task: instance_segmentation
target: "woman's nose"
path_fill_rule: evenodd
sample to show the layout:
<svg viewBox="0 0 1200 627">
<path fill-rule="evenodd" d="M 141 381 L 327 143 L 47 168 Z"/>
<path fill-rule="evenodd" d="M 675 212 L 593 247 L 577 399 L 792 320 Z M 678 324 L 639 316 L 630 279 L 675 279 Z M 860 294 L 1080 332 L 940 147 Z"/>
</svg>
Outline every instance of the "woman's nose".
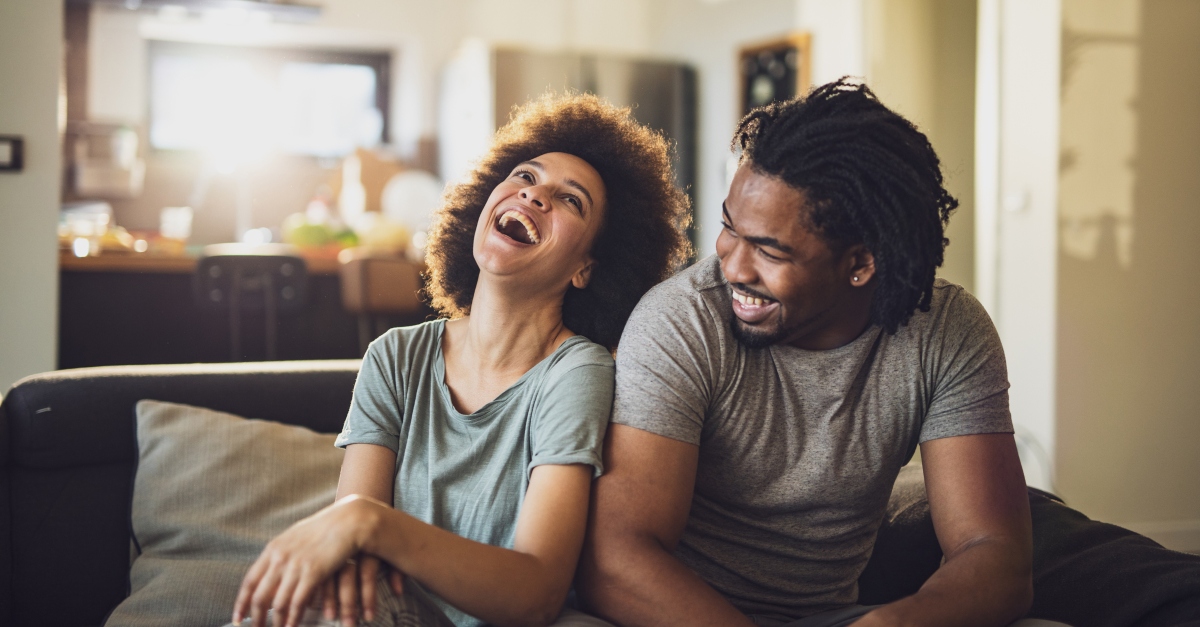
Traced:
<svg viewBox="0 0 1200 627">
<path fill-rule="evenodd" d="M 540 184 L 524 188 L 520 191 L 519 195 L 522 199 L 527 200 L 540 209 L 547 207 Z"/>
</svg>

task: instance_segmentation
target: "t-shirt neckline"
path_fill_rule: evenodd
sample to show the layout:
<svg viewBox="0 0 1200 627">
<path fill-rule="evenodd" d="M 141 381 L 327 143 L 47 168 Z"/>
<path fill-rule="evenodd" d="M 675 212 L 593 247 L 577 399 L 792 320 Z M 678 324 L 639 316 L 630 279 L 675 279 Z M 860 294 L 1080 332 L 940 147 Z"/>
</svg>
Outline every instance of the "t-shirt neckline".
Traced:
<svg viewBox="0 0 1200 627">
<path fill-rule="evenodd" d="M 446 319 L 436 320 L 434 371 L 434 379 L 446 408 L 451 415 L 461 420 L 469 422 L 478 422 L 489 418 L 506 404 L 508 400 L 518 392 L 532 376 L 548 367 L 554 357 L 571 345 L 586 338 L 577 334 L 568 337 L 551 353 L 528 370 L 511 385 L 490 401 L 471 414 L 464 414 L 454 405 L 450 391 L 445 379 L 445 365 L 443 349 L 443 342 Z"/>
</svg>

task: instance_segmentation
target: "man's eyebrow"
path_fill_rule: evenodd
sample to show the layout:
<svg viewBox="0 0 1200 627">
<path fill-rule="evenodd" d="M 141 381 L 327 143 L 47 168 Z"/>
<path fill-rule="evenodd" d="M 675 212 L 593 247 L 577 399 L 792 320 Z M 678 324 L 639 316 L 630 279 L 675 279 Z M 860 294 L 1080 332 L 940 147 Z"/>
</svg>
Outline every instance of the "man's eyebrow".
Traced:
<svg viewBox="0 0 1200 627">
<path fill-rule="evenodd" d="M 787 254 L 794 254 L 794 248 L 783 243 L 775 238 L 762 236 L 750 236 L 743 234 L 738 234 L 741 238 L 756 245 L 768 247 L 778 250 Z M 732 226 L 732 220 L 724 201 L 722 204 L 722 212 L 728 224 Z"/>
</svg>

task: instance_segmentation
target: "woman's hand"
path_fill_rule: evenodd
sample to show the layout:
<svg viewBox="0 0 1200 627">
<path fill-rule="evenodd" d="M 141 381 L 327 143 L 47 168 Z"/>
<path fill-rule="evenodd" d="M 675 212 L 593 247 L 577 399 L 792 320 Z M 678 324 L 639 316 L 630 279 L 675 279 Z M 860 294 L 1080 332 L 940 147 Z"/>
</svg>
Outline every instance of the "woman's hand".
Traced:
<svg viewBox="0 0 1200 627">
<path fill-rule="evenodd" d="M 348 560 L 357 556 L 388 506 L 368 497 L 351 495 L 297 523 L 269 543 L 245 575 L 235 603 L 233 622 L 237 624 L 249 614 L 255 627 L 264 627 L 267 609 L 275 609 L 275 624 L 294 627 L 301 618 L 305 607 L 319 587 L 345 566 Z M 377 572 L 378 561 L 374 563 Z"/>
<path fill-rule="evenodd" d="M 364 554 L 360 554 L 357 559 L 347 562 L 336 575 L 326 580 L 323 587 L 323 599 L 324 617 L 331 621 L 340 618 L 344 625 L 352 627 L 356 624 L 361 610 L 362 617 L 368 622 L 374 620 L 377 607 L 377 589 L 378 577 L 381 570 L 387 573 L 388 583 L 397 596 L 403 595 L 403 578 L 402 574 L 374 556 Z"/>
</svg>

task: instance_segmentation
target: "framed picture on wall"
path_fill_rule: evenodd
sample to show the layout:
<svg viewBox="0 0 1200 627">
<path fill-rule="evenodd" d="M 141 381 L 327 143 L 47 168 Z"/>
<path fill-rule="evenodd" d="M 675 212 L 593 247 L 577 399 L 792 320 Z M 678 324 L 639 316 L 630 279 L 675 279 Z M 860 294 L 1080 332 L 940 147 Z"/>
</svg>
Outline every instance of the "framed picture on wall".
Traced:
<svg viewBox="0 0 1200 627">
<path fill-rule="evenodd" d="M 810 37 L 808 33 L 796 32 L 781 38 L 742 47 L 739 51 L 738 65 L 741 100 L 740 115 L 744 115 L 753 109 L 773 102 L 786 100 L 805 93 L 810 87 Z"/>
</svg>

